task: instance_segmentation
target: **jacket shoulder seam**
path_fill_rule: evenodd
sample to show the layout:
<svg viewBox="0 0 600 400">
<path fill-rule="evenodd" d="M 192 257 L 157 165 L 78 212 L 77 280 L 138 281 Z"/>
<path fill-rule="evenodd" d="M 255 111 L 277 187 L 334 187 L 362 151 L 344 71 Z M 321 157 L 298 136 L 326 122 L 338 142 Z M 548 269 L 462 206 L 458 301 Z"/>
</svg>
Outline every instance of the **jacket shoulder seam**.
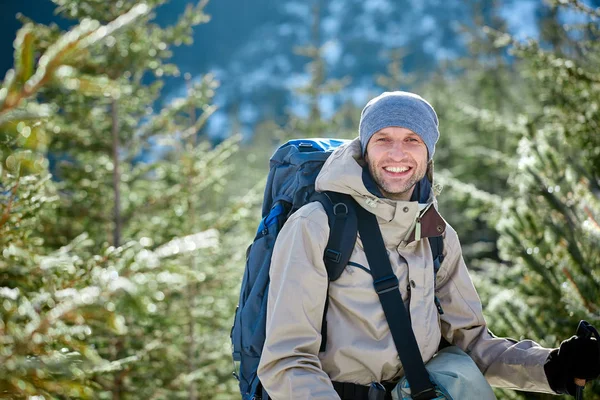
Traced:
<svg viewBox="0 0 600 400">
<path fill-rule="evenodd" d="M 294 220 L 302 220 L 307 222 L 319 228 L 320 231 L 325 234 L 329 234 L 328 233 L 329 224 L 327 220 L 327 215 L 322 205 L 318 202 L 312 202 L 303 206 L 288 218 L 288 222 Z M 317 214 L 322 212 L 322 218 Z M 324 218 L 324 224 L 321 222 Z"/>
</svg>

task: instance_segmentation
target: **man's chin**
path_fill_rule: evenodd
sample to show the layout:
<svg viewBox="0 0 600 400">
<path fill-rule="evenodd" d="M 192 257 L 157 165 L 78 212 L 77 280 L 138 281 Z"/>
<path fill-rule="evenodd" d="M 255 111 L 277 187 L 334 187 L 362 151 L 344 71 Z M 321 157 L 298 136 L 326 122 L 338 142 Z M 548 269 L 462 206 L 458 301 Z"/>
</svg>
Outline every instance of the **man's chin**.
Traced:
<svg viewBox="0 0 600 400">
<path fill-rule="evenodd" d="M 390 187 L 382 189 L 383 195 L 387 198 L 394 200 L 409 200 L 410 196 L 412 195 L 412 191 L 414 187 L 414 185 L 408 187 L 404 186 L 405 187 Z"/>
<path fill-rule="evenodd" d="M 388 185 L 384 186 L 384 190 L 388 193 L 396 195 L 399 195 L 407 192 L 412 190 L 416 184 L 412 183 L 411 184 L 397 185 Z"/>
</svg>

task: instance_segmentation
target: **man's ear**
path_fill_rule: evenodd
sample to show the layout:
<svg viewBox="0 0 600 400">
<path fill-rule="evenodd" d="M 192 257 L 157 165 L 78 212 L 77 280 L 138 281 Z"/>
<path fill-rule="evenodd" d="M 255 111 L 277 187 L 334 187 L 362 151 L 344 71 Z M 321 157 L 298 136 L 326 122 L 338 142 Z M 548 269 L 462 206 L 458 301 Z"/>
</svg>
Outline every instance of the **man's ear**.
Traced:
<svg viewBox="0 0 600 400">
<path fill-rule="evenodd" d="M 434 162 L 433 159 L 429 161 L 427 165 L 426 175 L 431 184 L 432 183 L 433 183 Z"/>
<path fill-rule="evenodd" d="M 433 160 L 429 160 L 427 168 L 426 175 L 429 181 L 432 185 L 432 189 L 434 194 L 436 197 L 440 195 L 442 193 L 443 187 L 441 184 L 434 182 L 434 164 Z"/>
<path fill-rule="evenodd" d="M 368 164 L 369 160 L 368 159 L 368 154 L 366 150 L 365 151 L 363 157 L 364 161 Z"/>
</svg>

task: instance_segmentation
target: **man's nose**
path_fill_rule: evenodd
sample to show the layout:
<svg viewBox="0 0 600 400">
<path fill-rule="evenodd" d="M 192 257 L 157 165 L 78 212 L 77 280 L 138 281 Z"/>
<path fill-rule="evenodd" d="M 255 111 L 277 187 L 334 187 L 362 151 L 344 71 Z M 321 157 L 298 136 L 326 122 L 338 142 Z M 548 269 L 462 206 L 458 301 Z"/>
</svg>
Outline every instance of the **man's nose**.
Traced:
<svg viewBox="0 0 600 400">
<path fill-rule="evenodd" d="M 400 161 L 401 160 L 406 156 L 406 154 L 404 146 L 402 142 L 398 143 L 394 143 L 390 148 L 388 151 L 388 154 L 390 158 Z"/>
</svg>

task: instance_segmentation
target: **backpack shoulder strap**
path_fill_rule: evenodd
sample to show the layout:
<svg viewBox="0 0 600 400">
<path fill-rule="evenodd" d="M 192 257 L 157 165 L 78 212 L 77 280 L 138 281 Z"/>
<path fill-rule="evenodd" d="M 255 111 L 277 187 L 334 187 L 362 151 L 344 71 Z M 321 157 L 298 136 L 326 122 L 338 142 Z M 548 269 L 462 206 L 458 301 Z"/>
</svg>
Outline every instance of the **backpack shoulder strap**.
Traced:
<svg viewBox="0 0 600 400">
<path fill-rule="evenodd" d="M 410 318 L 404 304 L 399 288 L 399 281 L 394 273 L 388 256 L 377 220 L 375 215 L 357 205 L 358 221 L 358 227 L 373 279 L 374 288 L 378 295 L 396 348 L 411 388 L 411 398 L 421 400 L 437 398 L 434 384 L 430 380 L 428 372 L 425 368 L 418 344 L 411 326 Z"/>
<path fill-rule="evenodd" d="M 437 274 L 441 266 L 441 264 L 444 258 L 443 253 L 443 236 L 437 236 L 433 237 L 428 237 L 431 249 L 434 266 L 434 285 L 435 285 Z M 437 296 L 435 296 L 434 299 L 437 310 L 440 315 L 444 314 L 441 304 Z"/>
<path fill-rule="evenodd" d="M 330 228 L 330 233 L 327 245 L 323 256 L 328 276 L 329 282 L 337 280 L 341 275 L 349 261 L 354 247 L 356 243 L 358 228 L 357 216 L 353 200 L 350 196 L 333 192 L 326 192 L 322 193 L 316 192 L 311 200 L 320 202 L 323 206 L 327 214 Z M 327 328 L 327 323 L 326 318 L 329 302 L 329 295 L 327 294 L 323 314 L 321 332 L 322 337 L 321 342 L 320 352 L 324 352 L 326 348 Z"/>
<path fill-rule="evenodd" d="M 437 236 L 433 237 L 428 237 L 431 249 L 433 261 L 434 261 L 434 274 L 437 275 L 444 257 L 443 254 L 443 240 L 442 236 Z"/>
</svg>

